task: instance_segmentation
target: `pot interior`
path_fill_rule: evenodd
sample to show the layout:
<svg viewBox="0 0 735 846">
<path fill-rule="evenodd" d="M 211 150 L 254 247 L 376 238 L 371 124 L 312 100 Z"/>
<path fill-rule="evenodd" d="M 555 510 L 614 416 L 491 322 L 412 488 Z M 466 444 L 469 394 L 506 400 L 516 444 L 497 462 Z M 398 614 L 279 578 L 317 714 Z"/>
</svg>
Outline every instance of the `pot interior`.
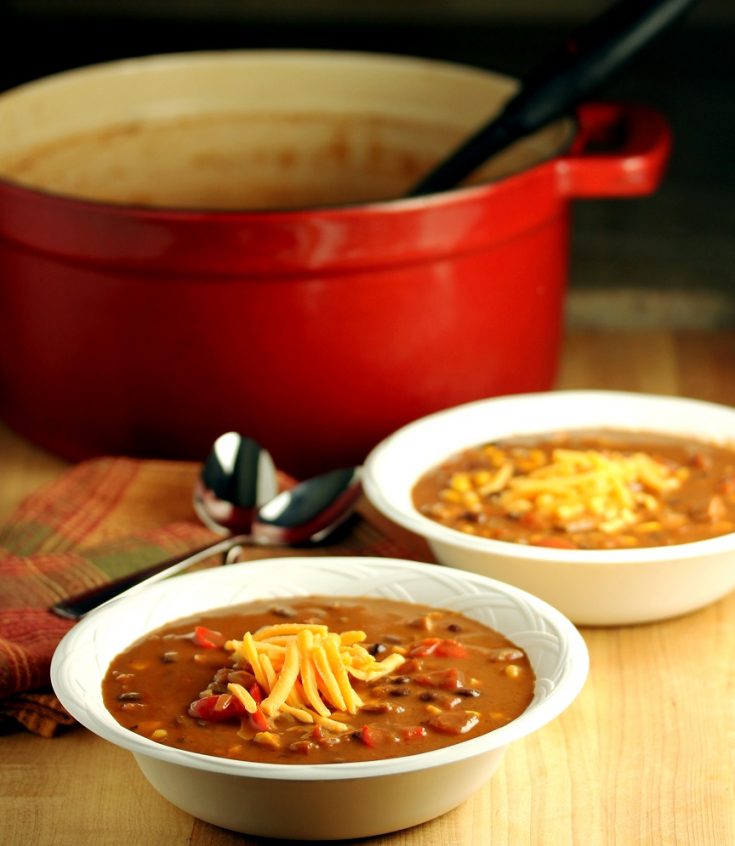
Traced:
<svg viewBox="0 0 735 846">
<path fill-rule="evenodd" d="M 368 54 L 277 51 L 254 51 L 171 55 L 116 62 L 68 72 L 19 87 L 0 96 L 0 177 L 22 186 L 88 200 L 119 204 L 190 209 L 275 209 L 353 204 L 401 197 L 426 170 L 499 109 L 516 88 L 515 80 L 490 72 L 428 60 Z M 512 147 L 474 175 L 472 182 L 492 181 L 528 168 L 557 154 L 571 141 L 572 121 L 560 121 Z"/>
</svg>

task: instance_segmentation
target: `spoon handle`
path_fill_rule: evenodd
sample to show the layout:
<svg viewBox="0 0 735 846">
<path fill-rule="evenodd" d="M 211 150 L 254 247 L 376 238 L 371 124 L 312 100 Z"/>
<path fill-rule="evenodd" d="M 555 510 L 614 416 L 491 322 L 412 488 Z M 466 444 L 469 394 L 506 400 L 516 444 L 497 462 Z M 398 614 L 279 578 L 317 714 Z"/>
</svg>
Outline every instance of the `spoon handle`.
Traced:
<svg viewBox="0 0 735 846">
<path fill-rule="evenodd" d="M 114 580 L 98 587 L 87 590 L 51 605 L 50 610 L 57 615 L 66 619 L 77 620 L 102 604 L 145 583 L 151 583 L 169 577 L 210 556 L 225 553 L 232 547 L 247 542 L 250 537 L 244 535 L 228 537 L 191 552 L 172 558 Z"/>
<path fill-rule="evenodd" d="M 499 115 L 486 124 L 417 183 L 407 196 L 414 197 L 448 189 L 455 186 L 487 160 L 511 144 L 564 115 L 594 89 L 622 66 L 693 4 L 694 0 L 618 0 L 613 6 L 568 37 L 561 46 L 534 68 L 525 78 L 519 91 L 505 106 Z"/>
</svg>

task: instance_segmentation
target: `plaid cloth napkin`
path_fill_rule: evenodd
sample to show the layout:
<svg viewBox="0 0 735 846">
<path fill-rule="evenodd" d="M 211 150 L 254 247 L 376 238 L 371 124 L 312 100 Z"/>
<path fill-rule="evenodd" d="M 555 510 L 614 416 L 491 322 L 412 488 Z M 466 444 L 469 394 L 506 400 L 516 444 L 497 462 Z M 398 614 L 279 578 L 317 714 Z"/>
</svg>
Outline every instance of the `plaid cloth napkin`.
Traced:
<svg viewBox="0 0 735 846">
<path fill-rule="evenodd" d="M 187 462 L 147 461 L 124 458 L 101 458 L 81 463 L 23 501 L 0 530 L 0 731 L 18 724 L 47 738 L 75 722 L 49 689 L 49 666 L 55 646 L 72 624 L 46 610 L 54 602 L 115 577 L 199 547 L 216 537 L 197 520 L 190 499 L 200 465 Z M 386 534 L 386 523 L 378 528 L 379 517 L 365 504 L 333 542 L 310 549 L 256 548 L 245 550 L 241 558 L 248 560 L 297 554 L 369 555 L 430 560 L 423 550 L 397 543 Z"/>
</svg>

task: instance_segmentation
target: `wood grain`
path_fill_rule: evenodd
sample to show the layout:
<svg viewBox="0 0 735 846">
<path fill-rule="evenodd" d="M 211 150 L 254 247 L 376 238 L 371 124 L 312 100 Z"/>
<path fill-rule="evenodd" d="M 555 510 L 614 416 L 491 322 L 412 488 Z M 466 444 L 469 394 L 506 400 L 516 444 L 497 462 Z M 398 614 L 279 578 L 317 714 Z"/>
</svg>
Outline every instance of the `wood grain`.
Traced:
<svg viewBox="0 0 735 846">
<path fill-rule="evenodd" d="M 356 846 L 543 846 L 722 846 L 735 842 L 735 594 L 697 613 L 652 625 L 581 629 L 591 654 L 591 677 L 577 701 L 561 717 L 529 738 L 510 747 L 498 772 L 473 798 L 449 814 L 415 829 L 352 843 Z M 129 755 L 78 728 L 61 738 L 44 740 L 20 733 L 0 738 L 0 840 L 3 844 L 52 843 L 56 846 L 77 846 L 81 843 L 192 846 L 264 846 L 268 841 L 237 835 L 195 820 L 169 805 L 148 786 Z M 604 388 L 687 395 L 735 405 L 735 333 L 604 332 L 571 332 L 566 343 L 557 386 L 563 388 Z M 0 510 L 6 512 L 22 495 L 59 472 L 64 463 L 38 452 L 0 427 Z"/>
</svg>

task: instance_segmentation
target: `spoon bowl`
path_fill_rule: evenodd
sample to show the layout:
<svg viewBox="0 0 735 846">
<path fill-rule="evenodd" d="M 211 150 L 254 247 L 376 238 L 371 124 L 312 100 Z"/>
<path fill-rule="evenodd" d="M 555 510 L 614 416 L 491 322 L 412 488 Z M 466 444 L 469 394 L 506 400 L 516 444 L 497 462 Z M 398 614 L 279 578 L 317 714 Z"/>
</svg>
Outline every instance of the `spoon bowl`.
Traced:
<svg viewBox="0 0 735 846">
<path fill-rule="evenodd" d="M 361 492 L 361 472 L 359 467 L 339 469 L 311 478 L 280 494 L 261 507 L 255 516 L 252 533 L 253 541 L 260 544 L 275 544 L 295 546 L 305 542 L 317 543 L 327 538 L 349 515 Z"/>
<path fill-rule="evenodd" d="M 258 508 L 273 499 L 279 492 L 278 476 L 272 456 L 254 440 L 240 435 L 236 432 L 228 432 L 218 438 L 204 463 L 194 488 L 193 505 L 197 516 L 211 530 L 221 535 L 250 533 Z"/>
</svg>

